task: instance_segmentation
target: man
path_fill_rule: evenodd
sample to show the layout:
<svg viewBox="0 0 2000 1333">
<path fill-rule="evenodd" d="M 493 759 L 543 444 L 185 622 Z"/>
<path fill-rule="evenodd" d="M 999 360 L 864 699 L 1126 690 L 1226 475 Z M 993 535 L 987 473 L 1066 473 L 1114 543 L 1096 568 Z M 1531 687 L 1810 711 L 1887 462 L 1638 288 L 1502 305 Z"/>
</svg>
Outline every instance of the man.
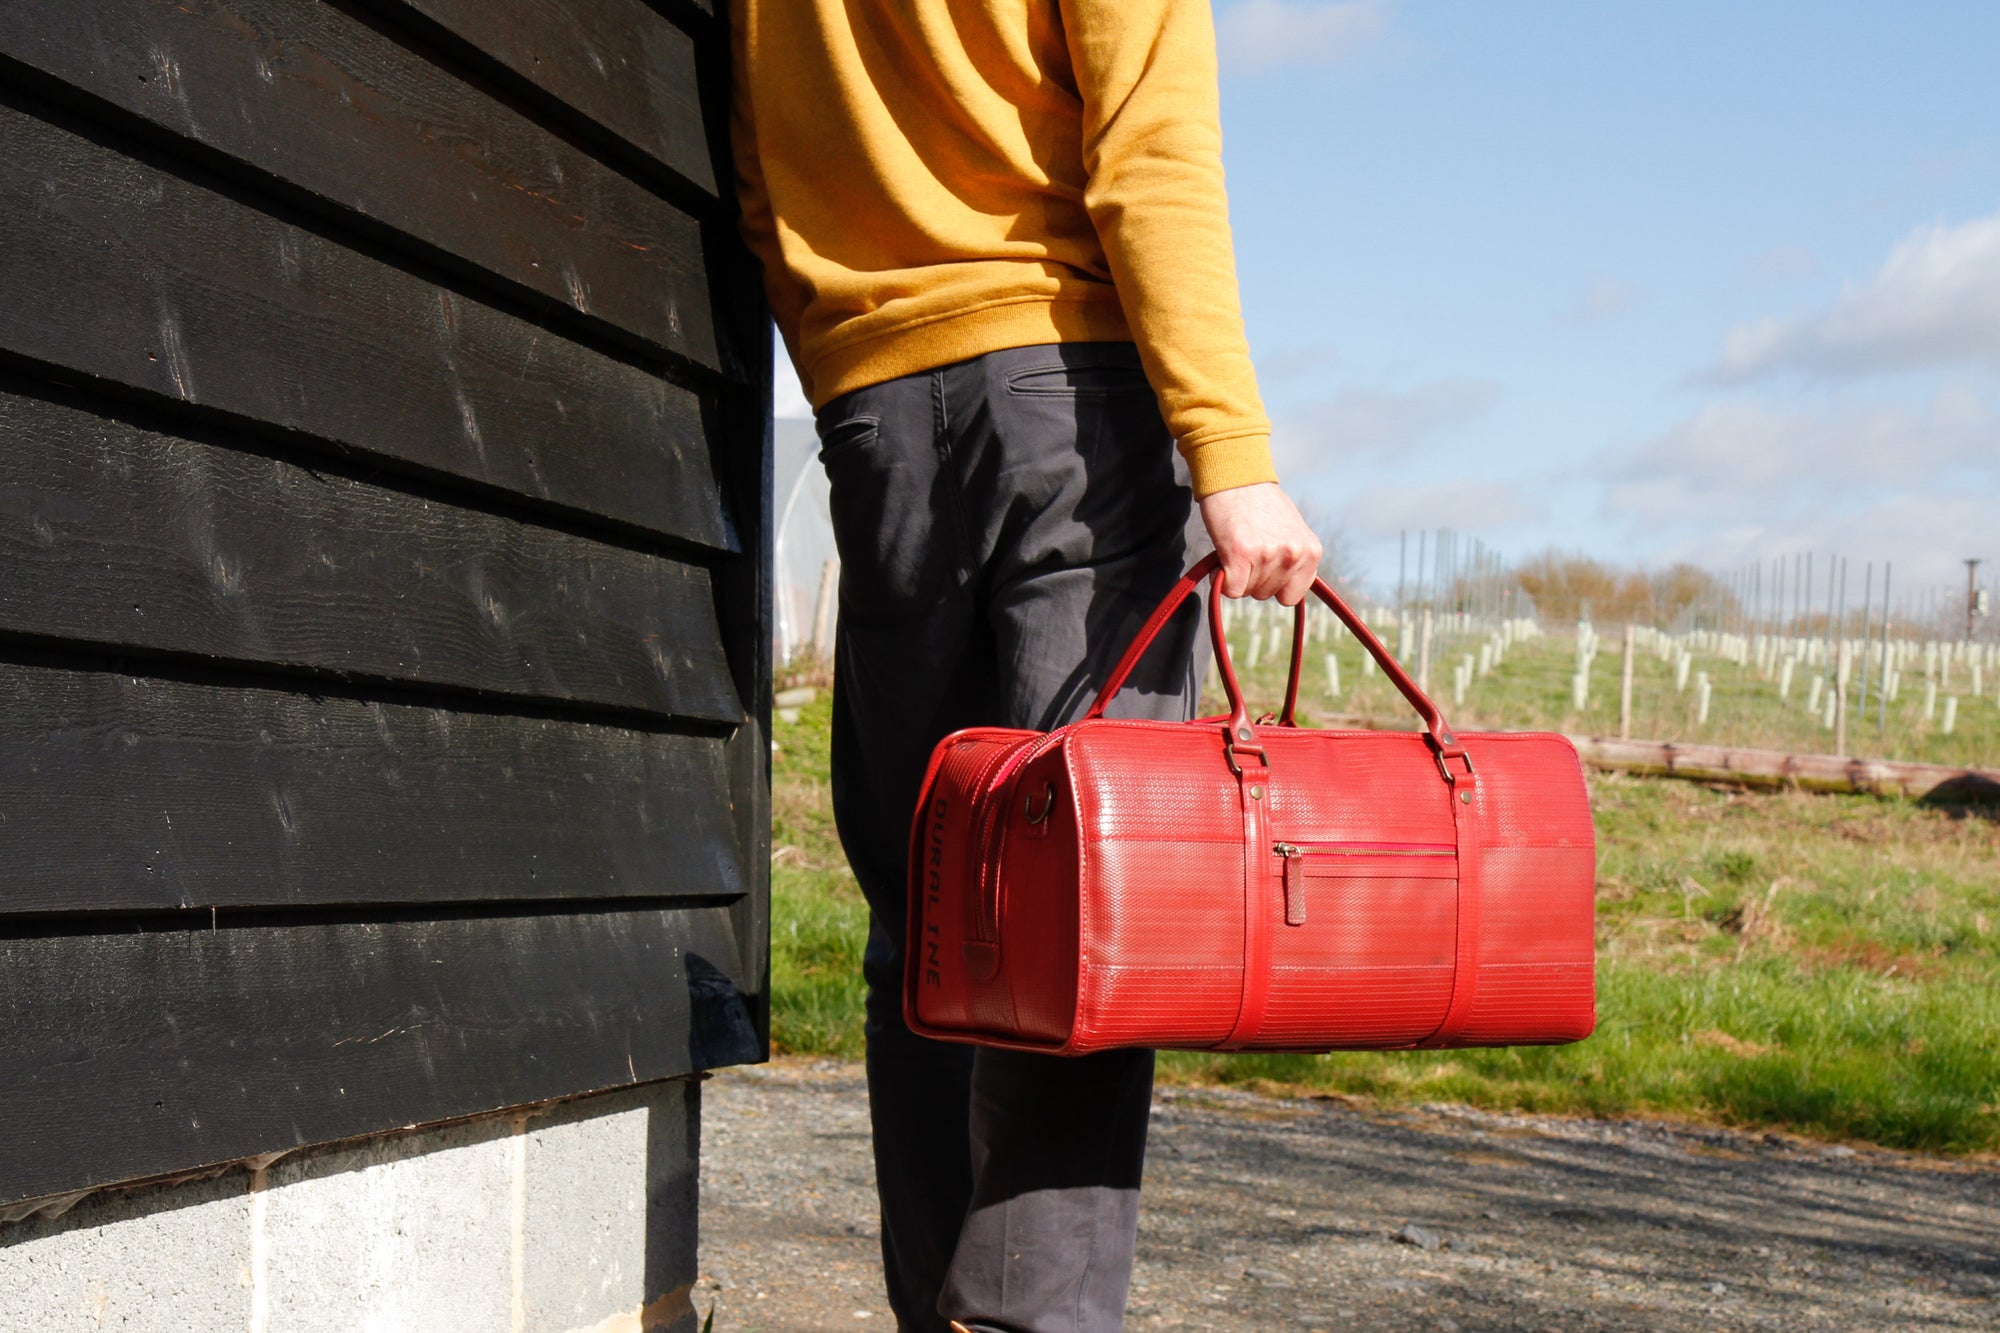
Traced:
<svg viewBox="0 0 2000 1333">
<path fill-rule="evenodd" d="M 1309 590 L 1321 547 L 1277 484 L 1240 315 L 1222 179 L 1213 26 L 1205 0 L 732 0 L 736 98 L 732 129 L 745 238 L 762 261 L 773 314 L 817 414 L 841 566 L 832 786 L 840 836 L 871 909 L 867 1057 L 887 1288 L 901 1330 L 1088 1333 L 1119 1328 L 1130 1278 L 1153 1054 L 1123 1050 L 1073 1061 L 921 1040 L 903 1026 L 899 1001 L 908 826 L 929 751 L 951 729 L 981 723 L 1052 729 L 1079 713 L 1143 617 L 1183 568 L 1191 497 L 1225 566 L 1224 592 L 1296 604 Z M 1194 705 L 1193 616 L 1119 703 L 1124 712 L 1183 719 Z"/>
</svg>

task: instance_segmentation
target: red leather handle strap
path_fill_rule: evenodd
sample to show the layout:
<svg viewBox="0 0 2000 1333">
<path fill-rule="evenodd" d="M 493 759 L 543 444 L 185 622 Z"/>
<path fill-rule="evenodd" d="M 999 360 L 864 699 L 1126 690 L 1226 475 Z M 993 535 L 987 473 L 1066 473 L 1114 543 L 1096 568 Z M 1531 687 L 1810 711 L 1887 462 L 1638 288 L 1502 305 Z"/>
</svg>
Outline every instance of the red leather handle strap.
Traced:
<svg viewBox="0 0 2000 1333">
<path fill-rule="evenodd" d="M 1295 609 L 1292 650 L 1287 689 L 1284 703 L 1280 718 L 1281 725 L 1296 726 L 1296 708 L 1302 673 L 1307 634 L 1307 606 L 1303 598 Z"/>
<path fill-rule="evenodd" d="M 1225 693 L 1231 705 L 1231 729 L 1237 740 L 1250 741 L 1249 718 L 1220 623 L 1220 556 L 1211 552 L 1188 569 L 1142 626 L 1084 716 L 1099 718 L 1161 629 L 1205 577 L 1210 579 L 1210 632 Z M 1455 758 L 1464 753 L 1436 704 L 1419 687 L 1372 631 L 1332 588 L 1316 577 L 1311 590 L 1352 633 L 1423 720 L 1427 736 L 1441 756 Z M 1296 615 L 1283 725 L 1295 725 L 1296 702 L 1303 665 L 1305 612 L 1302 602 Z"/>
<path fill-rule="evenodd" d="M 1084 716 L 1089 719 L 1101 717 L 1107 705 L 1123 686 L 1133 669 L 1166 623 L 1203 579 L 1220 568 L 1220 557 L 1212 552 L 1189 568 L 1166 594 L 1133 638 Z"/>
<path fill-rule="evenodd" d="M 1322 580 L 1315 578 L 1313 590 L 1351 632 L 1422 719 L 1428 735 L 1441 751 L 1459 752 L 1458 744 L 1436 703 L 1424 692 L 1359 616 Z M 1294 677 L 1300 669 L 1301 654 L 1295 650 L 1293 661 Z"/>
</svg>

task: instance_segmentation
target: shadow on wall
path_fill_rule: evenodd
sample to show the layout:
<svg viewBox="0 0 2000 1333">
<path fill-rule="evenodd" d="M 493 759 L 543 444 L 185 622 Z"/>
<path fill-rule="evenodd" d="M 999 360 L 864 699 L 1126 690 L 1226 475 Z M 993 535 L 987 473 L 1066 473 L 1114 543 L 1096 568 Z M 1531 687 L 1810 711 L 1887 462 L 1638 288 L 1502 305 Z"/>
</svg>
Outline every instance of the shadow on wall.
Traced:
<svg viewBox="0 0 2000 1333">
<path fill-rule="evenodd" d="M 689 1050 L 691 1068 L 704 1069 L 759 1062 L 764 1056 L 746 998 L 724 971 L 700 955 L 690 952 L 684 957 L 690 1005 Z"/>
</svg>

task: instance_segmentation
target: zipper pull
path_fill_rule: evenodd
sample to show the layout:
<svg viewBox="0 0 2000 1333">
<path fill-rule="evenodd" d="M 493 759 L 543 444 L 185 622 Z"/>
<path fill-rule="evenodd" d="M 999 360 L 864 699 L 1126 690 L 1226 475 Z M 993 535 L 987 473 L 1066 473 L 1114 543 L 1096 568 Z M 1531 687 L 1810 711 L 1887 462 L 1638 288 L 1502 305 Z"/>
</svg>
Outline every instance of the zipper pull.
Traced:
<svg viewBox="0 0 2000 1333">
<path fill-rule="evenodd" d="M 1273 849 L 1283 858 L 1283 888 L 1285 908 L 1285 921 L 1288 926 L 1304 925 L 1306 921 L 1305 880 L 1301 863 L 1305 852 L 1296 845 L 1285 842 L 1276 842 Z"/>
</svg>

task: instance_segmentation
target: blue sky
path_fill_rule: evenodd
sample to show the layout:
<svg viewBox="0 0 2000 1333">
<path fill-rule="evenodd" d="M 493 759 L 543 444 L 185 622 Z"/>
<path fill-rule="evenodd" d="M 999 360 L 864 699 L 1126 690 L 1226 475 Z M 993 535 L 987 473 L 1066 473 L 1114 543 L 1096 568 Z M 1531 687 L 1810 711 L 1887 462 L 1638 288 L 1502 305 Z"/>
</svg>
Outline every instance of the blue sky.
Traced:
<svg viewBox="0 0 2000 1333">
<path fill-rule="evenodd" d="M 1239 0 L 1218 5 L 1226 163 L 1246 317 L 1287 486 L 1348 544 L 1373 579 L 1394 581 L 1398 529 L 1449 524 L 1516 556 L 1554 545 L 1632 564 L 1688 558 L 1716 567 L 1808 548 L 1897 563 L 1899 585 L 1962 579 L 1961 556 L 2000 558 L 2000 12 L 1992 3 L 1499 4 L 1486 0 Z"/>
</svg>

